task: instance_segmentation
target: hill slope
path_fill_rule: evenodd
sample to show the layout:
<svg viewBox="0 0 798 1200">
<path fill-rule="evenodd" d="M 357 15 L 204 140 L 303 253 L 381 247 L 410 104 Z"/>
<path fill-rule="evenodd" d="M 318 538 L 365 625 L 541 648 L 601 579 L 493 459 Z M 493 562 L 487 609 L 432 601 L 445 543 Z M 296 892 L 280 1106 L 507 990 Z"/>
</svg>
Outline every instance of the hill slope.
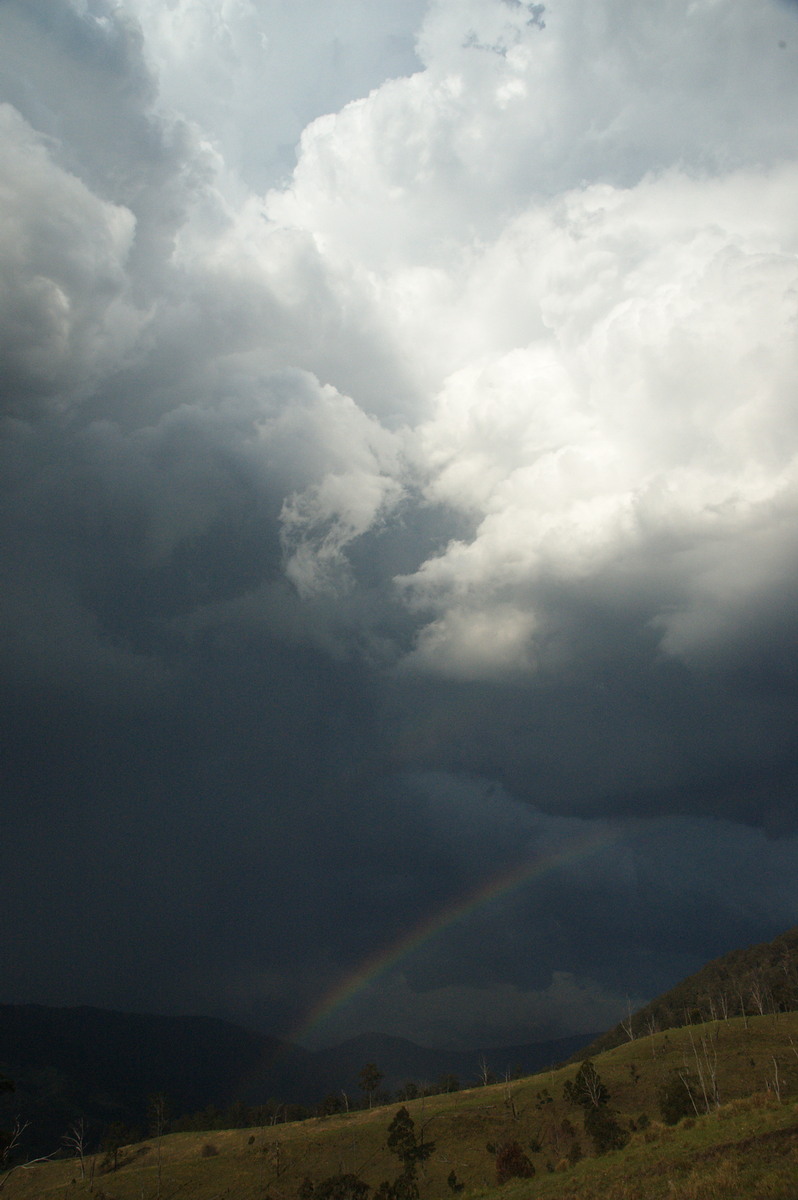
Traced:
<svg viewBox="0 0 798 1200">
<path fill-rule="evenodd" d="M 627 1146 L 598 1157 L 585 1130 L 584 1110 L 566 1098 L 564 1084 L 576 1078 L 575 1065 L 519 1081 L 407 1103 L 416 1131 L 434 1146 L 419 1175 L 420 1200 L 440 1200 L 462 1184 L 462 1199 L 501 1197 L 507 1200 L 714 1200 L 725 1195 L 740 1200 L 794 1200 L 798 1160 L 798 1012 L 671 1030 L 613 1049 L 594 1060 L 619 1125 L 630 1135 Z M 68 1192 L 72 1200 L 101 1193 L 114 1200 L 133 1200 L 158 1194 L 157 1160 L 161 1157 L 163 1195 L 179 1195 L 194 1200 L 216 1200 L 224 1194 L 242 1200 L 296 1196 L 305 1178 L 315 1189 L 332 1175 L 353 1171 L 367 1185 L 364 1200 L 381 1181 L 396 1179 L 400 1165 L 387 1144 L 387 1131 L 398 1105 L 385 1108 L 256 1129 L 173 1135 L 124 1150 L 118 1171 L 103 1171 L 101 1157 L 85 1161 L 85 1182 L 76 1159 L 37 1166 L 14 1176 L 12 1200 L 54 1200 Z M 708 1109 L 697 1094 L 698 1113 L 672 1127 L 658 1121 L 657 1090 L 687 1064 L 694 1069 L 707 1049 L 714 1064 L 719 1097 Z M 497 1188 L 496 1150 L 516 1140 L 535 1169 L 535 1176 Z"/>
<path fill-rule="evenodd" d="M 733 951 L 707 964 L 703 968 L 645 1006 L 591 1043 L 582 1053 L 593 1055 L 630 1041 L 630 1034 L 636 1037 L 701 1021 L 798 1009 L 798 926 L 780 935 L 772 941 Z"/>
<path fill-rule="evenodd" d="M 478 1080 L 481 1052 L 457 1053 L 421 1047 L 403 1039 L 367 1035 L 315 1053 L 215 1018 L 128 1014 L 88 1007 L 70 1008 L 0 1005 L 0 1069 L 17 1083 L 14 1096 L 0 1096 L 0 1122 L 19 1113 L 30 1122 L 29 1138 L 36 1148 L 49 1149 L 77 1117 L 86 1116 L 96 1129 L 114 1122 L 145 1129 L 148 1099 L 159 1092 L 167 1097 L 173 1116 L 214 1108 L 224 1110 L 233 1104 L 262 1105 L 269 1101 L 314 1106 L 328 1094 L 346 1092 L 353 1107 L 363 1098 L 357 1075 L 367 1062 L 374 1061 L 384 1076 L 382 1087 L 392 1093 L 411 1080 L 420 1086 L 437 1083 L 445 1074 L 455 1075 L 463 1085 Z M 508 1072 L 527 1073 L 566 1059 L 587 1037 L 578 1037 L 483 1052 L 487 1065 L 499 1077 Z"/>
</svg>

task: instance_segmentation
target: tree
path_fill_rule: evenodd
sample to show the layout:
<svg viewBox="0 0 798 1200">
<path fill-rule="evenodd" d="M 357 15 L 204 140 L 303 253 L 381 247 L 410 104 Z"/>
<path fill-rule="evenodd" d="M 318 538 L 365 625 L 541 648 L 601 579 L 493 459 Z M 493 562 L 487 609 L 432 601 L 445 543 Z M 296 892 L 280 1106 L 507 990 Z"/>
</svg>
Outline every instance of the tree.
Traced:
<svg viewBox="0 0 798 1200">
<path fill-rule="evenodd" d="M 238 1100 L 229 1106 L 224 1115 L 224 1128 L 239 1129 L 248 1127 L 250 1123 L 250 1111 L 242 1101 Z"/>
<path fill-rule="evenodd" d="M 19 1120 L 14 1130 L 0 1130 L 0 1164 L 5 1165 L 18 1144 L 22 1131 Z M 15 1084 L 11 1079 L 0 1073 L 0 1094 L 15 1091 Z"/>
<path fill-rule="evenodd" d="M 664 1123 L 668 1125 L 676 1125 L 683 1117 L 699 1113 L 695 1098 L 698 1093 L 699 1081 L 695 1076 L 687 1072 L 674 1071 L 669 1078 L 658 1089 L 657 1098 L 661 1116 Z"/>
<path fill-rule="evenodd" d="M 62 1140 L 66 1148 L 72 1150 L 80 1162 L 81 1178 L 85 1180 L 85 1158 L 86 1126 L 85 1119 L 81 1117 L 80 1119 L 72 1123 Z"/>
<path fill-rule="evenodd" d="M 168 1126 L 169 1116 L 169 1108 L 167 1100 L 163 1094 L 158 1094 L 150 1098 L 149 1107 L 149 1123 L 151 1135 L 155 1138 L 157 1149 L 157 1200 L 160 1200 L 162 1183 L 162 1164 L 161 1145 L 163 1136 Z"/>
<path fill-rule="evenodd" d="M 114 1122 L 107 1127 L 101 1142 L 101 1148 L 105 1153 L 107 1166 L 100 1168 L 116 1171 L 118 1167 L 119 1152 L 123 1146 L 129 1144 L 131 1140 L 128 1129 L 120 1122 Z"/>
<path fill-rule="evenodd" d="M 483 1053 L 480 1057 L 478 1065 L 480 1082 L 483 1086 L 487 1086 L 497 1081 L 489 1066 L 486 1056 Z"/>
<path fill-rule="evenodd" d="M 0 1164 L 3 1168 L 8 1164 L 18 1149 L 29 1123 L 17 1117 L 12 1129 L 3 1131 L 0 1135 Z"/>
<path fill-rule="evenodd" d="M 12 1149 L 12 1132 L 7 1130 L 0 1130 L 0 1162 L 5 1164 L 11 1153 Z M 15 1092 L 15 1085 L 13 1081 L 0 1072 L 0 1094 L 7 1093 Z"/>
<path fill-rule="evenodd" d="M 609 1099 L 609 1093 L 590 1059 L 586 1059 L 582 1063 L 574 1080 L 565 1082 L 563 1093 L 564 1099 L 569 1103 L 580 1106 L 586 1109 L 599 1107 L 606 1104 Z"/>
<path fill-rule="evenodd" d="M 307 1178 L 301 1183 L 298 1193 L 300 1200 L 367 1200 L 368 1194 L 370 1190 L 369 1185 L 353 1173 L 339 1173 L 324 1180 L 315 1185 Z"/>
<path fill-rule="evenodd" d="M 514 1140 L 503 1144 L 498 1149 L 495 1162 L 497 1182 L 503 1184 L 514 1178 L 532 1178 L 535 1174 L 535 1168 L 531 1161 L 523 1151 L 519 1143 Z"/>
<path fill-rule="evenodd" d="M 401 1161 L 405 1172 L 414 1171 L 417 1164 L 425 1162 L 434 1152 L 435 1142 L 424 1142 L 423 1136 L 417 1137 L 414 1122 L 407 1108 L 403 1106 L 396 1113 L 388 1128 L 387 1146 Z"/>
<path fill-rule="evenodd" d="M 628 1140 L 628 1134 L 618 1122 L 613 1112 L 607 1107 L 610 1095 L 590 1059 L 586 1059 L 582 1063 L 574 1080 L 566 1082 L 563 1091 L 564 1098 L 570 1103 L 580 1106 L 585 1110 L 584 1125 L 586 1133 L 590 1136 L 597 1154 L 603 1154 L 610 1150 L 621 1148 Z"/>
<path fill-rule="evenodd" d="M 629 1136 L 628 1131 L 622 1127 L 611 1110 L 606 1107 L 601 1106 L 587 1108 L 584 1120 L 585 1131 L 591 1138 L 596 1154 L 603 1154 L 611 1150 L 620 1149 L 628 1142 Z"/>
<path fill-rule="evenodd" d="M 384 1077 L 377 1067 L 374 1063 L 367 1063 L 360 1072 L 358 1078 L 361 1089 L 367 1094 L 370 1109 L 372 1106 L 374 1094 L 382 1081 Z"/>
<path fill-rule="evenodd" d="M 387 1145 L 390 1151 L 398 1157 L 402 1165 L 402 1171 L 392 1184 L 385 1180 L 376 1191 L 374 1200 L 418 1200 L 419 1192 L 417 1180 L 417 1167 L 428 1159 L 435 1149 L 435 1142 L 424 1142 L 423 1133 L 417 1137 L 414 1121 L 404 1106 L 397 1111 L 388 1128 Z"/>
<path fill-rule="evenodd" d="M 344 1173 L 336 1176 L 332 1176 L 318 1185 L 315 1195 L 317 1200 L 366 1200 L 370 1189 L 368 1184 L 353 1173 Z"/>
</svg>

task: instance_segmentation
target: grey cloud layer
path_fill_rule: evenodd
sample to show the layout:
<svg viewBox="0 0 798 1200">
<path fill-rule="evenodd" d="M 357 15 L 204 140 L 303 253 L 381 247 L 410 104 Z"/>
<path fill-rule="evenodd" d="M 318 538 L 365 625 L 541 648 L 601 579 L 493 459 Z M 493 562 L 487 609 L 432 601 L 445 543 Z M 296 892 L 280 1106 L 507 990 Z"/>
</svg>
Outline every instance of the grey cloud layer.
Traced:
<svg viewBox="0 0 798 1200">
<path fill-rule="evenodd" d="M 798 11 L 792 4 L 673 0 L 654 9 L 608 0 L 594 7 L 453 0 L 369 9 L 340 0 L 300 35 L 296 16 L 269 2 L 7 1 L 0 6 L 0 139 L 6 174 L 0 198 L 2 661 L 8 683 L 12 835 L 35 874 L 73 895 L 58 921 L 65 971 L 89 909 L 76 899 L 71 814 L 96 852 L 87 883 L 109 928 L 136 907 L 136 952 L 102 977 L 88 965 L 69 997 L 144 1004 L 171 960 L 173 1005 L 253 1003 L 288 1025 L 325 982 L 524 853 L 545 854 L 548 820 L 581 829 L 612 820 L 638 865 L 555 879 L 476 926 L 459 929 L 368 997 L 387 1029 L 406 1017 L 441 1038 L 440 1012 L 451 1011 L 456 1037 L 508 1036 L 527 1010 L 548 1036 L 580 1025 L 590 997 L 607 1013 L 655 946 L 663 966 L 642 973 L 652 989 L 724 945 L 790 924 L 793 898 L 745 889 L 713 858 L 704 892 L 695 869 L 676 889 L 661 888 L 687 837 L 721 841 L 754 881 L 793 863 L 796 808 L 796 386 Z M 20 935 L 14 987 L 21 998 L 54 998 L 59 979 L 28 961 Z M 608 932 L 636 894 L 662 906 L 619 949 Z M 147 945 L 160 871 L 169 874 L 173 916 Z M 707 917 L 682 949 L 670 931 L 700 895 Z M 654 844 L 638 836 L 638 820 L 699 822 Z M 595 913 L 596 955 L 579 931 L 585 906 Z M 518 967 L 518 938 L 540 948 L 534 966 Z M 196 958 L 224 959 L 217 980 Z M 237 908 L 248 918 L 232 937 L 227 923 Z M 487 970 L 483 937 L 497 947 Z"/>
</svg>

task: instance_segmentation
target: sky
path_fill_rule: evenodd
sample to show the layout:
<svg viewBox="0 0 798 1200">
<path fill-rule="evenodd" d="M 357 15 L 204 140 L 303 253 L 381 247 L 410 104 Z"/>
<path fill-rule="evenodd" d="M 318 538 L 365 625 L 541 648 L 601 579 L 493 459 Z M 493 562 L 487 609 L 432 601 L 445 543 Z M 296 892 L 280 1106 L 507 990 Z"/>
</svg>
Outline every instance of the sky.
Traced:
<svg viewBox="0 0 798 1200">
<path fill-rule="evenodd" d="M 795 925 L 798 890 L 798 4 L 784 0 L 548 0 L 0 0 L 0 655 L 3 797 L 2 1001 L 222 1015 L 316 1048 L 371 1030 L 453 1048 L 516 1044 L 602 1029 L 714 957 Z"/>
</svg>

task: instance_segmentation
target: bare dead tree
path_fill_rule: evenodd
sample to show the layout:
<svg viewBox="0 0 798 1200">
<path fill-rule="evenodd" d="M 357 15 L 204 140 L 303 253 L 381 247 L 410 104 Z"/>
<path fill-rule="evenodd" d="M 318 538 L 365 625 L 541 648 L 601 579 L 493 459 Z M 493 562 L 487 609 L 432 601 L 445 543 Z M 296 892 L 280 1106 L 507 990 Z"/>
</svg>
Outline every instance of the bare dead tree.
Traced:
<svg viewBox="0 0 798 1200">
<path fill-rule="evenodd" d="M 23 1122 L 20 1117 L 16 1117 L 13 1128 L 8 1135 L 0 1155 L 0 1162 L 4 1166 L 11 1158 L 19 1146 L 23 1135 L 25 1131 L 29 1126 L 30 1122 Z"/>
<path fill-rule="evenodd" d="M 744 1021 L 744 1028 L 748 1030 L 748 1017 L 744 994 L 741 983 L 738 980 L 736 987 L 740 1005 L 740 1012 Z"/>
<path fill-rule="evenodd" d="M 163 1094 L 157 1094 L 151 1098 L 149 1110 L 151 1132 L 156 1141 L 157 1153 L 157 1200 L 161 1200 L 162 1190 L 162 1140 L 168 1124 L 168 1104 Z"/>
<path fill-rule="evenodd" d="M 633 1017 L 630 998 L 627 994 L 627 1019 L 621 1021 L 621 1026 L 630 1041 L 635 1040 L 635 1035 L 633 1027 Z"/>
<path fill-rule="evenodd" d="M 686 1054 L 683 1058 L 684 1071 L 679 1071 L 678 1075 L 687 1093 L 696 1116 L 700 1115 L 693 1089 L 691 1085 L 691 1075 L 688 1068 Z"/>
<path fill-rule="evenodd" d="M 478 1065 L 479 1072 L 479 1076 L 482 1086 L 487 1086 L 491 1083 L 492 1076 L 486 1056 L 483 1053 L 480 1057 Z"/>
<path fill-rule="evenodd" d="M 511 1071 L 507 1067 L 504 1077 L 504 1098 L 505 1106 L 510 1110 L 513 1120 L 517 1121 L 519 1117 L 515 1101 L 515 1093 L 511 1085 Z"/>
<path fill-rule="evenodd" d="M 73 1152 L 74 1156 L 78 1158 L 80 1163 L 81 1179 L 85 1181 L 85 1156 L 86 1126 L 85 1119 L 81 1117 L 80 1119 L 72 1123 L 62 1139 L 64 1146 Z"/>
<path fill-rule="evenodd" d="M 0 1157 L 0 1161 L 4 1170 L 15 1151 L 19 1146 L 23 1135 L 30 1122 L 24 1122 L 18 1117 L 8 1137 Z M 50 1160 L 56 1156 L 58 1149 L 49 1154 L 33 1158 L 6 1169 L 4 1174 L 0 1181 L 0 1192 L 2 1192 L 9 1180 L 17 1171 L 26 1170 L 40 1163 Z"/>
<path fill-rule="evenodd" d="M 712 1103 L 716 1108 L 720 1106 L 720 1096 L 717 1076 L 718 1072 L 718 1028 L 716 1024 L 715 1037 L 710 1037 L 705 1031 L 701 1036 L 702 1053 L 707 1072 Z"/>
<path fill-rule="evenodd" d="M 701 1049 L 700 1053 L 692 1028 L 688 1026 L 688 1031 L 693 1052 L 694 1061 L 704 1100 L 705 1111 L 709 1112 L 712 1106 L 718 1107 L 720 1103 L 719 1091 L 717 1081 L 717 1063 L 718 1059 L 717 1044 L 717 1038 L 713 1039 L 707 1036 L 706 1032 L 702 1032 L 699 1040 Z"/>
<path fill-rule="evenodd" d="M 274 1173 L 275 1178 L 279 1179 L 287 1168 L 287 1162 L 285 1150 L 283 1144 L 278 1140 L 267 1144 L 264 1148 L 264 1152 L 269 1166 Z"/>
<path fill-rule="evenodd" d="M 798 997 L 798 972 L 794 958 L 789 948 L 784 945 L 779 965 L 783 973 L 792 992 L 792 1005 L 795 1006 L 795 1002 Z"/>
<path fill-rule="evenodd" d="M 758 977 L 754 977 L 749 986 L 749 994 L 759 1015 L 764 1016 L 765 1014 L 767 993 L 762 981 Z"/>
<path fill-rule="evenodd" d="M 781 1102 L 781 1081 L 776 1057 L 772 1055 L 773 1069 L 773 1076 L 766 1079 L 766 1086 L 767 1090 L 771 1090 L 771 1086 L 776 1095 L 778 1101 Z"/>
<path fill-rule="evenodd" d="M 648 1013 L 645 1018 L 645 1027 L 650 1040 L 652 1058 L 656 1058 L 656 1047 L 653 1038 L 653 1036 L 658 1030 L 656 1018 L 653 1013 Z"/>
</svg>

